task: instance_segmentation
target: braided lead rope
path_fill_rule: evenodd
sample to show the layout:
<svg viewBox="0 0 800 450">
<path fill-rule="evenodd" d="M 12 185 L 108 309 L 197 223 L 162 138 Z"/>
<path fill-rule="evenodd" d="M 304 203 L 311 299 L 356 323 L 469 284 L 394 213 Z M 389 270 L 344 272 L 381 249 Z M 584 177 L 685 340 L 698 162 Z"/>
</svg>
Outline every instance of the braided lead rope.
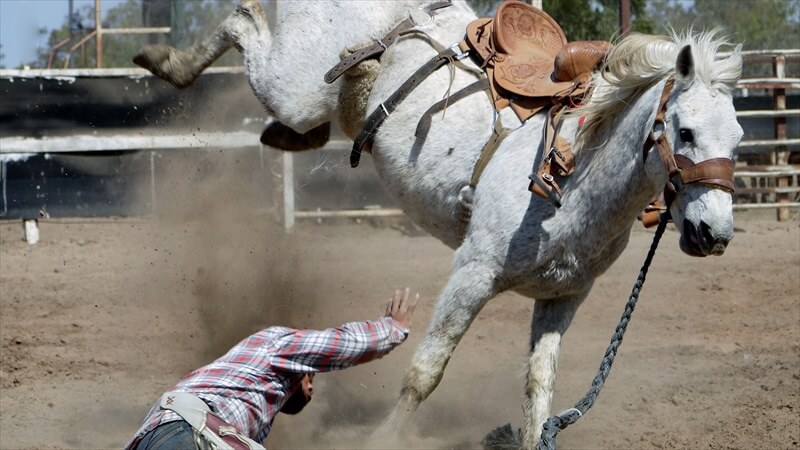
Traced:
<svg viewBox="0 0 800 450">
<path fill-rule="evenodd" d="M 663 213 L 656 231 L 650 248 L 631 293 L 622 316 L 604 356 L 597 374 L 593 380 L 590 388 L 582 399 L 577 402 L 574 407 L 568 409 L 557 415 L 550 417 L 543 426 L 541 439 L 536 450 L 556 450 L 556 436 L 559 431 L 574 423 L 592 407 L 609 373 L 618 349 L 621 344 L 625 332 L 636 304 L 648 270 L 661 237 L 669 220 L 668 213 Z"/>
</svg>

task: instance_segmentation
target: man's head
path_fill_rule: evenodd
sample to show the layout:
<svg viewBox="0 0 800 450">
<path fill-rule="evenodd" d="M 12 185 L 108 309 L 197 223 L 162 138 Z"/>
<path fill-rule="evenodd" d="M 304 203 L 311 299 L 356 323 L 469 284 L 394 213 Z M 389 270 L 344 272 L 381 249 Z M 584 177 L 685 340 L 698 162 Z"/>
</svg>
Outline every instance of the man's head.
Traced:
<svg viewBox="0 0 800 450">
<path fill-rule="evenodd" d="M 295 390 L 280 410 L 280 412 L 293 415 L 299 413 L 311 401 L 313 394 L 313 383 L 314 373 L 303 375 L 301 383 L 301 387 Z"/>
</svg>

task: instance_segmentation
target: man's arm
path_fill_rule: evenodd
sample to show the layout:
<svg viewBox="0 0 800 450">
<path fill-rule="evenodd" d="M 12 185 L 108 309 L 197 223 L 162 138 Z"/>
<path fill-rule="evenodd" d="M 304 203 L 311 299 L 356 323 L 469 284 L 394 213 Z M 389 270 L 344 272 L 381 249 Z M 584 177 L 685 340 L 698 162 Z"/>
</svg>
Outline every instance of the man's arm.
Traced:
<svg viewBox="0 0 800 450">
<path fill-rule="evenodd" d="M 340 369 L 367 362 L 382 357 L 404 341 L 410 329 L 414 311 L 419 299 L 419 295 L 410 296 L 410 291 L 407 287 L 404 291 L 398 290 L 387 304 L 385 316 L 376 321 L 350 322 L 339 327 L 322 330 L 293 330 L 280 338 L 276 344 L 277 349 L 269 360 L 274 368 L 298 373 L 323 372 Z"/>
</svg>

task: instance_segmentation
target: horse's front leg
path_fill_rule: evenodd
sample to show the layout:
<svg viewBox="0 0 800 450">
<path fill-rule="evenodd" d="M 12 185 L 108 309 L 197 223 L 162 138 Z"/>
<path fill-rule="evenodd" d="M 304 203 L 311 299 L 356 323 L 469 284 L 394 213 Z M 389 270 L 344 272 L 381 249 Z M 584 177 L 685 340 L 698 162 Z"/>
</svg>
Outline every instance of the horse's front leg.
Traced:
<svg viewBox="0 0 800 450">
<path fill-rule="evenodd" d="M 577 295 L 554 299 L 536 301 L 534 307 L 528 366 L 525 387 L 526 400 L 524 405 L 525 425 L 523 432 L 523 448 L 532 449 L 537 445 L 540 439 L 542 427 L 549 415 L 556 376 L 556 371 L 562 336 L 570 324 L 577 309 L 588 294 L 588 290 L 583 293 Z"/>
<path fill-rule="evenodd" d="M 216 29 L 212 35 L 200 43 L 182 51 L 170 46 L 158 44 L 145 46 L 133 59 L 136 64 L 144 68 L 178 88 L 184 88 L 192 84 L 203 71 L 232 47 L 236 47 L 240 52 L 247 47 L 251 39 L 257 36 L 269 39 L 269 27 L 262 6 L 258 0 L 242 0 L 233 13 L 226 18 Z"/>
<path fill-rule="evenodd" d="M 455 268 L 437 303 L 427 333 L 412 359 L 412 363 L 405 375 L 399 401 L 375 434 L 375 438 L 379 439 L 383 437 L 395 435 L 410 418 L 421 402 L 429 396 L 440 382 L 445 368 L 455 348 L 476 316 L 489 299 L 493 297 L 499 292 L 495 272 L 488 267 L 475 262 Z"/>
</svg>

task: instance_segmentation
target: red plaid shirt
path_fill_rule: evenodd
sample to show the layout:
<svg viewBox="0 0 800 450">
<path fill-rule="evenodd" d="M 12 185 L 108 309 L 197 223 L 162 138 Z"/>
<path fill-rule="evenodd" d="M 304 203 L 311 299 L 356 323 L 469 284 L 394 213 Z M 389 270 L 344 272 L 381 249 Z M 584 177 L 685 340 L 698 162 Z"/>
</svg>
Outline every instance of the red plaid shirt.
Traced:
<svg viewBox="0 0 800 450">
<path fill-rule="evenodd" d="M 300 387 L 303 374 L 336 370 L 367 362 L 382 357 L 405 340 L 409 330 L 402 328 L 393 318 L 385 317 L 379 320 L 347 323 L 340 327 L 323 330 L 298 330 L 282 327 L 271 327 L 256 333 L 240 342 L 219 359 L 188 374 L 171 391 L 192 392 L 205 401 L 214 412 L 245 435 L 258 442 L 263 442 L 270 430 L 275 416 L 294 391 Z M 157 401 L 146 417 L 144 423 L 126 448 L 132 448 L 145 434 L 161 424 L 182 419 L 175 412 L 160 409 Z"/>
</svg>

